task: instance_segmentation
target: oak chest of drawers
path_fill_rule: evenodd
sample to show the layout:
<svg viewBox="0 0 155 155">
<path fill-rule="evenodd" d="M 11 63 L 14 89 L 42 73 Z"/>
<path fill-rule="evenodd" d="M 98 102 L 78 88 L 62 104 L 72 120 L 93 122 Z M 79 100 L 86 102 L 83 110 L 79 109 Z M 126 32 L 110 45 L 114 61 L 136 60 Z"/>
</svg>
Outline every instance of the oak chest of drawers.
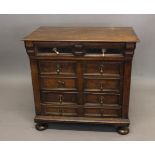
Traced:
<svg viewBox="0 0 155 155">
<path fill-rule="evenodd" d="M 129 122 L 128 115 L 131 72 L 132 60 L 137 41 L 139 41 L 132 28 L 128 27 L 103 27 L 95 28 L 83 27 L 79 28 L 75 27 L 71 28 L 67 27 L 41 27 L 24 38 L 25 45 L 27 53 L 30 59 L 30 63 L 32 76 L 32 80 L 34 95 L 34 99 L 36 115 L 34 119 L 36 123 L 36 129 L 43 130 L 47 128 L 49 122 L 69 122 L 90 123 L 114 125 L 117 129 L 118 133 L 123 134 L 127 134 L 129 131 Z"/>
</svg>

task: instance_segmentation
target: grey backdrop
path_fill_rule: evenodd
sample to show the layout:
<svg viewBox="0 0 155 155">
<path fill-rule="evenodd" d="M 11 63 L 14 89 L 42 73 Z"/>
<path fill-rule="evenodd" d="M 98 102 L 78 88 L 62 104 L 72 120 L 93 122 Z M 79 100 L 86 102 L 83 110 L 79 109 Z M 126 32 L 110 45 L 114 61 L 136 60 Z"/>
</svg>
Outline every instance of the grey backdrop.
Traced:
<svg viewBox="0 0 155 155">
<path fill-rule="evenodd" d="M 0 130 L 0 140 L 151 140 L 151 139 L 155 140 L 154 124 L 151 123 L 155 121 L 155 97 L 154 93 L 155 89 L 155 54 L 154 50 L 155 40 L 155 15 L 0 15 L 0 121 L 1 125 Z M 120 136 L 115 133 L 107 133 L 94 131 L 82 131 L 86 128 L 84 127 L 81 132 L 76 130 L 69 131 L 73 127 L 68 125 L 62 128 L 65 130 L 60 130 L 55 127 L 56 129 L 47 130 L 41 133 L 34 130 L 33 121 L 34 114 L 33 99 L 31 81 L 29 63 L 25 50 L 23 42 L 20 40 L 39 26 L 110 26 L 132 26 L 141 40 L 137 45 L 133 62 L 132 82 L 131 89 L 130 107 L 131 133 L 124 137 Z M 89 130 L 90 130 L 90 127 L 85 127 Z"/>
</svg>

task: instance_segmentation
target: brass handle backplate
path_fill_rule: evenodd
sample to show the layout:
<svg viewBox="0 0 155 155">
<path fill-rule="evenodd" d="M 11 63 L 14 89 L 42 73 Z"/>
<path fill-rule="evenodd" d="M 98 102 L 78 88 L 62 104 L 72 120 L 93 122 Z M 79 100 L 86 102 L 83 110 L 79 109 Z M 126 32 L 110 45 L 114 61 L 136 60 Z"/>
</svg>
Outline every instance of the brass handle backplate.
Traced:
<svg viewBox="0 0 155 155">
<path fill-rule="evenodd" d="M 59 103 L 62 104 L 63 100 L 63 95 L 59 95 Z M 59 107 L 59 111 L 60 115 L 63 115 L 63 107 Z"/>
<path fill-rule="evenodd" d="M 102 95 L 100 98 L 100 104 L 103 105 L 104 101 L 104 97 Z"/>
<path fill-rule="evenodd" d="M 104 65 L 102 65 L 104 64 L 100 65 L 100 73 L 103 74 L 104 70 Z"/>
<path fill-rule="evenodd" d="M 63 100 L 63 95 L 59 95 L 59 103 L 62 104 Z"/>
<path fill-rule="evenodd" d="M 103 108 L 100 108 L 100 114 L 102 118 L 104 113 L 104 112 Z"/>
<path fill-rule="evenodd" d="M 62 107 L 59 107 L 59 112 L 61 116 L 63 115 L 63 111 Z"/>
<path fill-rule="evenodd" d="M 100 90 L 103 90 L 104 88 L 104 83 L 102 81 L 100 84 Z"/>
<path fill-rule="evenodd" d="M 59 88 L 64 88 L 65 86 L 65 82 L 60 80 L 58 80 L 57 83 Z"/>
<path fill-rule="evenodd" d="M 58 63 L 56 66 L 56 70 L 57 74 L 59 74 L 61 69 L 60 65 Z"/>
</svg>

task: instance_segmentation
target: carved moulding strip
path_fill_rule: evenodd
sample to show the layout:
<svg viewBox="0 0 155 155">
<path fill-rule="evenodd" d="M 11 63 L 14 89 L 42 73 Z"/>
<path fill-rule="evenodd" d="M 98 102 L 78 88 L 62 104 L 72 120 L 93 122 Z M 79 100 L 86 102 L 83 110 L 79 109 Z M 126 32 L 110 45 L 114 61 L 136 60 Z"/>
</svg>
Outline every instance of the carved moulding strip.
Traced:
<svg viewBox="0 0 155 155">
<path fill-rule="evenodd" d="M 125 56 L 126 61 L 127 60 L 131 60 L 134 54 L 134 51 L 136 47 L 136 43 L 134 42 L 130 42 L 132 43 L 126 43 L 125 50 L 125 54 L 124 52 Z"/>
<path fill-rule="evenodd" d="M 29 41 L 25 41 L 25 45 L 26 51 L 29 56 L 32 55 L 34 55 L 35 51 L 34 52 L 34 47 L 33 42 Z"/>
</svg>

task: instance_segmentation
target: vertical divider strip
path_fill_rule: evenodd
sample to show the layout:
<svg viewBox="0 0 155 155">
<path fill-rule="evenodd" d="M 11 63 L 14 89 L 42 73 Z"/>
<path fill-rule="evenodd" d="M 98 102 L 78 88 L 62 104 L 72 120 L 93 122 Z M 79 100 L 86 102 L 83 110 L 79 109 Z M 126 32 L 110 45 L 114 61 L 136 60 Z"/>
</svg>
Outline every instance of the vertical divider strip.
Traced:
<svg viewBox="0 0 155 155">
<path fill-rule="evenodd" d="M 83 61 L 78 61 L 77 64 L 77 78 L 78 82 L 77 80 L 78 88 L 78 97 L 77 95 L 78 99 L 78 107 L 79 105 L 78 112 L 78 116 L 83 116 L 84 112 L 83 103 L 84 105 L 83 98 Z"/>
<path fill-rule="evenodd" d="M 33 59 L 30 59 L 31 74 L 33 86 L 34 101 L 35 106 L 35 110 L 37 115 L 41 114 L 41 110 L 40 97 L 40 88 L 39 75 L 38 75 L 39 73 L 38 68 L 38 64 L 37 60 Z"/>
</svg>

